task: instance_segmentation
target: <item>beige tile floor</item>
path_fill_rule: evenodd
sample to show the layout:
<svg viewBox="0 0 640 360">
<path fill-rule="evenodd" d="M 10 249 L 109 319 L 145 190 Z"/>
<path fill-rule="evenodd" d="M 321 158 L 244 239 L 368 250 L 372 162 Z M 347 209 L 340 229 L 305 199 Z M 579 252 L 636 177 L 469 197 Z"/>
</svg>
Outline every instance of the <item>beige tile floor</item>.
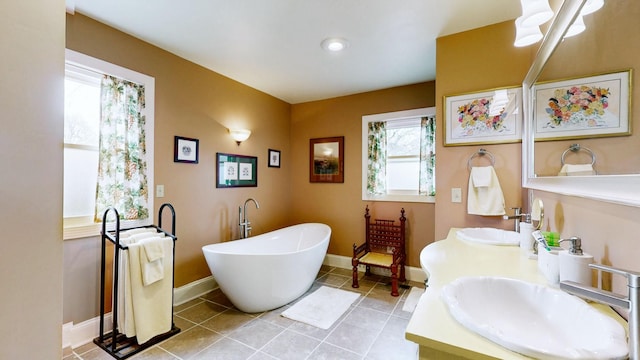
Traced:
<svg viewBox="0 0 640 360">
<path fill-rule="evenodd" d="M 156 359 L 163 360 L 178 360 L 195 359 L 302 360 L 338 359 L 351 360 L 412 360 L 417 359 L 417 345 L 404 339 L 404 331 L 411 315 L 402 309 L 409 290 L 401 287 L 401 296 L 392 298 L 387 278 L 379 276 L 362 277 L 359 289 L 351 288 L 351 270 L 323 266 L 309 293 L 321 286 L 330 286 L 358 292 L 362 295 L 328 331 L 282 317 L 280 313 L 293 304 L 263 313 L 249 314 L 238 312 L 219 289 L 174 308 L 174 323 L 182 330 L 178 334 L 130 358 L 134 360 Z M 91 343 L 74 349 L 65 349 L 64 360 L 109 360 L 114 358 L 95 345 Z M 424 287 L 422 283 L 407 283 L 411 286 Z"/>
</svg>

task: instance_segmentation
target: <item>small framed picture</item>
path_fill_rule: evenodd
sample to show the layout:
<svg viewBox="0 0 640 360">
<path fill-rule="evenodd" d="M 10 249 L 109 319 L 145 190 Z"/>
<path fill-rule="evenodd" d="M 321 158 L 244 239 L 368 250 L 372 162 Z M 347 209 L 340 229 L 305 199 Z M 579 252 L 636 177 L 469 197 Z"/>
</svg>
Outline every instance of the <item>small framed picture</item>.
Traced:
<svg viewBox="0 0 640 360">
<path fill-rule="evenodd" d="M 179 162 L 197 164 L 199 157 L 199 140 L 197 139 L 175 136 L 174 139 L 174 162 Z"/>
<path fill-rule="evenodd" d="M 310 182 L 315 183 L 344 183 L 344 135 L 338 137 L 320 138 L 310 139 L 309 164 Z"/>
<path fill-rule="evenodd" d="M 280 168 L 280 156 L 281 152 L 279 150 L 269 149 L 268 150 L 268 159 L 269 159 L 268 163 L 268 167 L 275 167 Z"/>
</svg>

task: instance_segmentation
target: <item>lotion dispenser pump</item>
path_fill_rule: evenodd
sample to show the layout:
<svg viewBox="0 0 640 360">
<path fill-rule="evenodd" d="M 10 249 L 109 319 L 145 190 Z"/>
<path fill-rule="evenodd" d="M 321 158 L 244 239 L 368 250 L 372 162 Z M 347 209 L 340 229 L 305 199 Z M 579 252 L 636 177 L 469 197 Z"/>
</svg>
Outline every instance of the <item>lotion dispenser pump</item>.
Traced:
<svg viewBox="0 0 640 360">
<path fill-rule="evenodd" d="M 589 264 L 593 263 L 593 256 L 583 252 L 581 245 L 581 238 L 575 236 L 567 239 L 561 239 L 560 243 L 567 241 L 570 242 L 569 250 L 564 250 L 559 252 L 559 273 L 560 281 L 573 281 L 584 285 L 591 286 L 592 282 Z"/>
</svg>

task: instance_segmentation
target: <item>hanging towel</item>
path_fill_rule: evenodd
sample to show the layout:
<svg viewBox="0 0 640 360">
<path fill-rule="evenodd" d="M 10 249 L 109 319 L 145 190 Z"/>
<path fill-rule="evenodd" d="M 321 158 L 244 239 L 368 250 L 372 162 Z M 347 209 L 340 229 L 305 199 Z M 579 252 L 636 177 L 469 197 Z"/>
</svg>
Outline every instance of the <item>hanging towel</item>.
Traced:
<svg viewBox="0 0 640 360">
<path fill-rule="evenodd" d="M 558 174 L 558 176 L 576 176 L 593 175 L 597 175 L 593 168 L 592 164 L 564 164 L 561 170 Z"/>
<path fill-rule="evenodd" d="M 139 241 L 142 246 L 142 251 L 140 251 L 140 259 L 143 284 L 147 286 L 163 279 L 164 275 L 164 248 L 163 241 L 164 237 L 154 237 L 145 238 Z"/>
<path fill-rule="evenodd" d="M 469 180 L 468 193 L 468 214 L 490 216 L 497 216 L 505 214 L 503 193 L 498 179 L 494 169 L 491 165 L 486 167 L 472 167 Z M 490 180 L 488 186 L 476 186 L 474 180 L 476 172 L 480 181 L 477 183 L 484 184 L 484 179 L 488 172 Z"/>
<path fill-rule="evenodd" d="M 126 230 L 120 232 L 120 237 L 121 239 L 130 237 L 130 236 L 143 233 L 148 233 L 155 232 L 157 231 L 153 228 L 146 228 L 142 227 L 144 228 L 137 228 Z"/>
<path fill-rule="evenodd" d="M 494 173 L 493 167 L 489 166 L 482 167 L 473 167 L 471 171 L 471 176 L 473 183 L 473 187 L 487 187 L 491 185 L 492 177 Z"/>
<path fill-rule="evenodd" d="M 128 250 L 128 260 L 131 291 L 128 293 L 130 297 L 131 309 L 127 309 L 126 316 L 132 315 L 135 334 L 138 344 L 143 344 L 155 336 L 168 332 L 172 328 L 173 262 L 173 238 L 165 237 L 159 240 L 162 242 L 164 254 L 163 265 L 164 274 L 163 279 L 147 286 L 143 284 L 141 264 L 140 260 L 143 247 L 140 243 L 130 244 Z M 127 328 L 132 326 L 127 322 Z M 130 337 L 130 332 L 125 335 Z"/>
</svg>

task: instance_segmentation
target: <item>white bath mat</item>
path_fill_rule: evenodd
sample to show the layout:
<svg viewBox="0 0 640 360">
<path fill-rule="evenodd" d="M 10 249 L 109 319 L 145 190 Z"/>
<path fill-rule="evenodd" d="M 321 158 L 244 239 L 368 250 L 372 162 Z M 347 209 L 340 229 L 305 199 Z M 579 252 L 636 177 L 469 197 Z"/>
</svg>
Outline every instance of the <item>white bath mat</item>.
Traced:
<svg viewBox="0 0 640 360">
<path fill-rule="evenodd" d="M 330 287 L 322 286 L 320 288 L 299 301 L 290 308 L 281 313 L 282 316 L 314 326 L 323 329 L 327 329 L 347 311 L 352 303 L 361 295 L 358 293 L 338 289 Z"/>
<path fill-rule="evenodd" d="M 424 289 L 419 288 L 415 287 L 412 287 L 409 294 L 406 299 L 402 309 L 403 311 L 412 312 L 413 312 L 421 296 L 424 292 Z"/>
</svg>

